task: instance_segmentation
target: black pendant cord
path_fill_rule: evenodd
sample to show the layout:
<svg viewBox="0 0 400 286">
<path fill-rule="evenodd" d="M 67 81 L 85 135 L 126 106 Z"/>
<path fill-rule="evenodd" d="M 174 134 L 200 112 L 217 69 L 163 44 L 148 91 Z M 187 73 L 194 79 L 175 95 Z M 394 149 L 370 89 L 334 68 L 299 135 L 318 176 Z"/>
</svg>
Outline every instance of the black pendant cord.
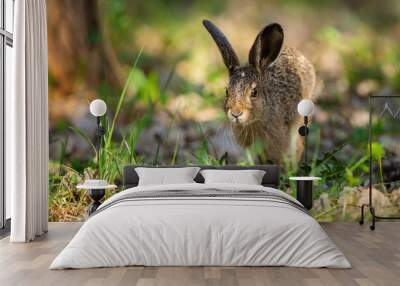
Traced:
<svg viewBox="0 0 400 286">
<path fill-rule="evenodd" d="M 105 134 L 105 130 L 101 124 L 101 117 L 98 116 L 96 119 L 97 119 L 97 124 L 96 141 L 97 157 L 96 155 L 97 163 L 99 164 L 101 148 L 102 146 L 102 139 Z"/>
<path fill-rule="evenodd" d="M 400 218 L 400 217 L 392 216 L 388 217 L 382 216 L 377 216 L 372 201 L 372 111 L 371 98 L 376 97 L 397 97 L 395 96 L 369 96 L 369 131 L 368 129 L 369 135 L 369 202 L 370 203 L 361 205 L 361 217 L 359 222 L 361 226 L 362 225 L 364 224 L 364 208 L 368 208 L 372 216 L 372 222 L 370 226 L 370 230 L 375 230 L 376 219 L 377 220 L 399 220 Z"/>
<path fill-rule="evenodd" d="M 308 167 L 307 154 L 307 140 L 308 130 L 307 123 L 308 123 L 306 119 L 307 118 L 306 116 L 304 120 L 305 126 L 304 124 L 305 128 L 305 133 L 306 133 L 304 137 L 304 163 L 306 167 Z"/>
<path fill-rule="evenodd" d="M 309 175 L 310 171 L 311 171 L 308 165 L 307 146 L 307 137 L 309 133 L 308 122 L 308 118 L 306 115 L 304 118 L 304 125 L 303 125 L 299 128 L 298 132 L 300 136 L 304 137 L 304 141 L 303 162 L 303 172 L 308 175 Z"/>
<path fill-rule="evenodd" d="M 97 164 L 99 164 L 100 155 L 101 141 L 101 124 L 100 117 L 98 116 L 96 117 L 97 121 L 97 136 L 96 140 L 97 154 Z"/>
</svg>

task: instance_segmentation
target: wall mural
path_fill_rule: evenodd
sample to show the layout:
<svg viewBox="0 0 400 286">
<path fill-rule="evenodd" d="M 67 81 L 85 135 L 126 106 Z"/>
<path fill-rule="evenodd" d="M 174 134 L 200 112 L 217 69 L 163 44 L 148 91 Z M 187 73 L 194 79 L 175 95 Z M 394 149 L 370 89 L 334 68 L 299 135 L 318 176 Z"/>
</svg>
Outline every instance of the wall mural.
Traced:
<svg viewBox="0 0 400 286">
<path fill-rule="evenodd" d="M 89 200 L 84 191 L 75 187 L 88 178 L 100 178 L 121 186 L 122 168 L 128 164 L 169 165 L 185 164 L 218 165 L 229 164 L 248 165 L 274 163 L 282 166 L 281 189 L 295 196 L 295 186 L 289 177 L 303 174 L 321 177 L 314 187 L 312 215 L 321 220 L 354 220 L 359 218 L 361 205 L 368 202 L 369 166 L 368 132 L 369 114 L 369 96 L 396 96 L 400 90 L 400 50 L 394 36 L 398 31 L 399 14 L 393 8 L 396 0 L 362 3 L 343 1 L 263 1 L 259 0 L 241 1 L 194 0 L 188 4 L 184 1 L 80 1 L 71 6 L 65 1 L 48 1 L 50 156 L 49 173 L 50 177 L 49 216 L 52 221 L 85 220 Z M 400 190 L 397 184 L 400 133 L 395 123 L 400 114 L 398 99 L 387 99 L 374 105 L 373 128 L 374 133 L 373 154 L 379 164 L 374 169 L 374 183 L 389 182 L 390 188 L 376 188 L 374 198 L 377 209 L 382 215 L 397 215 L 400 202 Z M 307 120 L 309 130 L 306 148 L 298 130 L 305 120 L 298 114 L 297 105 L 301 99 L 312 99 L 316 110 Z M 97 123 L 88 106 L 95 99 L 102 99 L 106 104 L 106 112 Z M 101 126 L 102 149 L 97 146 L 97 126 Z M 306 150 L 308 166 L 302 163 Z M 120 190 L 107 190 L 106 196 Z"/>
</svg>

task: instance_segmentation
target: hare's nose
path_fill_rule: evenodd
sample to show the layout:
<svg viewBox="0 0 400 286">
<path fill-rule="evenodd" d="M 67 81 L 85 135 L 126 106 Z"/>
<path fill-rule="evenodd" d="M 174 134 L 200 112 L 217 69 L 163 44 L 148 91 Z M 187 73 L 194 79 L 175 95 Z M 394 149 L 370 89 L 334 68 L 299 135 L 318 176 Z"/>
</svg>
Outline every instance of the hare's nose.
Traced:
<svg viewBox="0 0 400 286">
<path fill-rule="evenodd" d="M 231 110 L 231 115 L 236 118 L 240 117 L 243 113 L 244 112 Z"/>
</svg>

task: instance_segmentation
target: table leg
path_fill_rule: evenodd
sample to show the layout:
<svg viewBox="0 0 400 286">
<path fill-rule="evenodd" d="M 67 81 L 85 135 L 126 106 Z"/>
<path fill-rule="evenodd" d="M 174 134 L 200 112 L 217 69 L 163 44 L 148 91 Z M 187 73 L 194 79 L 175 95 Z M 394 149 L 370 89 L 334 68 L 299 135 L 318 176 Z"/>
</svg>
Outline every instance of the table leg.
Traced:
<svg viewBox="0 0 400 286">
<path fill-rule="evenodd" d="M 105 189 L 90 189 L 89 191 L 88 189 L 88 194 L 92 201 L 93 202 L 89 205 L 88 212 L 89 216 L 94 212 L 95 212 L 100 205 L 101 204 L 100 200 L 104 197 L 105 193 Z"/>
<path fill-rule="evenodd" d="M 309 180 L 298 180 L 297 183 L 297 192 L 296 196 L 297 200 L 301 202 L 304 206 L 305 208 L 309 210 L 312 208 L 313 204 L 312 192 L 313 190 L 313 181 Z"/>
</svg>

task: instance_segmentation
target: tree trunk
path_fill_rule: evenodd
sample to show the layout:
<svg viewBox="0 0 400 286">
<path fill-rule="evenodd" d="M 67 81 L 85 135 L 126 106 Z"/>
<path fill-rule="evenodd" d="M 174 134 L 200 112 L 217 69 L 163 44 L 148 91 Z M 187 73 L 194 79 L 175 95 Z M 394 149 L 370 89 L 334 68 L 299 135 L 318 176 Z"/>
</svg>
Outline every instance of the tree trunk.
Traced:
<svg viewBox="0 0 400 286">
<path fill-rule="evenodd" d="M 48 0 L 47 5 L 48 37 L 48 50 L 50 94 L 50 119 L 54 122 L 61 118 L 73 119 L 87 111 L 87 102 L 94 98 L 100 87 L 106 85 L 113 90 L 118 90 L 122 85 L 122 72 L 110 43 L 106 36 L 107 31 L 102 23 L 101 5 L 95 0 L 78 1 L 74 0 Z"/>
</svg>

